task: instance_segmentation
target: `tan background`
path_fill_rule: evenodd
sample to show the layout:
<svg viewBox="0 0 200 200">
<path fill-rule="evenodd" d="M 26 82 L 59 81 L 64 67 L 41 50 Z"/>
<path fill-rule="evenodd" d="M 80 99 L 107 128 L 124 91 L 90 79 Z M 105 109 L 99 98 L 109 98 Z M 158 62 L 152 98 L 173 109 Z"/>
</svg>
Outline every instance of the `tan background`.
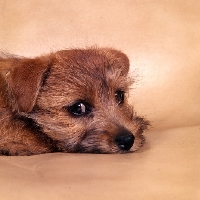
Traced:
<svg viewBox="0 0 200 200">
<path fill-rule="evenodd" d="M 167 1 L 151 0 L 142 1 L 138 0 L 103 0 L 99 1 L 89 0 L 0 0 L 0 51 L 27 56 L 34 56 L 60 49 L 75 47 L 84 47 L 93 45 L 114 47 L 123 51 L 129 56 L 131 63 L 131 74 L 137 78 L 130 95 L 130 102 L 138 113 L 147 117 L 152 123 L 153 127 L 147 135 L 147 145 L 137 153 L 122 155 L 100 155 L 60 154 L 25 157 L 0 158 L 0 195 L 2 199 L 129 199 L 165 199 L 196 200 L 200 199 L 200 91 L 200 1 L 196 0 L 187 1 L 171 0 Z"/>
</svg>

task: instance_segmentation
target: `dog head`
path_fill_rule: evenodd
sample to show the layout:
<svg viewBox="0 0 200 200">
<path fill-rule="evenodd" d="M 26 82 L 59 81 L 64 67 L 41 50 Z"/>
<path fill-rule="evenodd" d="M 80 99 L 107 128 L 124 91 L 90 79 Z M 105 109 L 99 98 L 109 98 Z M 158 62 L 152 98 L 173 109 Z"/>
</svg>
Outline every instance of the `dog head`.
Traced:
<svg viewBox="0 0 200 200">
<path fill-rule="evenodd" d="M 105 48 L 106 49 L 82 49 L 64 50 L 44 56 L 33 59 L 16 59 L 14 67 L 9 70 L 6 75 L 13 101 L 11 106 L 14 112 L 22 116 L 33 119 L 45 134 L 55 142 L 58 149 L 63 152 L 79 152 L 106 153 L 127 152 L 133 145 L 133 150 L 138 149 L 142 144 L 144 140 L 142 133 L 146 129 L 148 122 L 134 114 L 133 109 L 128 105 L 127 98 L 129 87 L 132 82 L 128 76 L 129 66 L 129 61 L 126 55 L 119 51 Z"/>
</svg>

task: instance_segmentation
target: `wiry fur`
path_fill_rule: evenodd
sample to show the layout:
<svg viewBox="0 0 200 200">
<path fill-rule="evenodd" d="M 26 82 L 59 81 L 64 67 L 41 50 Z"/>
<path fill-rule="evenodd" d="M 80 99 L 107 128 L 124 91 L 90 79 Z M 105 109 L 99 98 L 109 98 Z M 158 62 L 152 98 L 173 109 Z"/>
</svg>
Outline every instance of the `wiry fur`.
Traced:
<svg viewBox="0 0 200 200">
<path fill-rule="evenodd" d="M 0 58 L 0 154 L 5 155 L 29 155 L 53 152 L 80 152 L 103 153 L 111 153 L 124 152 L 116 144 L 115 139 L 120 133 L 127 132 L 135 135 L 135 139 L 132 150 L 136 150 L 141 146 L 144 141 L 143 132 L 148 126 L 148 122 L 142 118 L 135 115 L 132 109 L 127 103 L 127 99 L 121 104 L 116 103 L 115 93 L 119 90 L 128 92 L 129 87 L 132 82 L 127 76 L 129 69 L 129 61 L 126 55 L 119 51 L 107 48 L 92 48 L 88 49 L 76 49 L 59 51 L 51 54 L 31 59 L 27 58 L 18 58 L 12 57 Z M 79 100 L 86 102 L 91 106 L 91 112 L 84 116 L 73 116 L 66 108 Z"/>
</svg>

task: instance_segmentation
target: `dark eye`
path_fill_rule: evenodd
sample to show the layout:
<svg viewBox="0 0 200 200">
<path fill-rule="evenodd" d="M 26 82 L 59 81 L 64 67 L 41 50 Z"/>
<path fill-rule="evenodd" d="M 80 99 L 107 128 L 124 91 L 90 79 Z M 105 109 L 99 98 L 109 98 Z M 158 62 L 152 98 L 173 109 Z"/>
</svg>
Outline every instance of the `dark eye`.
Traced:
<svg viewBox="0 0 200 200">
<path fill-rule="evenodd" d="M 115 98 L 117 103 L 119 104 L 123 104 L 124 102 L 124 96 L 125 92 L 123 91 L 119 90 L 115 92 Z"/>
<path fill-rule="evenodd" d="M 83 101 L 79 101 L 69 106 L 63 108 L 67 109 L 67 111 L 73 115 L 78 116 L 83 116 L 88 114 L 91 113 L 91 106 L 87 103 Z"/>
</svg>

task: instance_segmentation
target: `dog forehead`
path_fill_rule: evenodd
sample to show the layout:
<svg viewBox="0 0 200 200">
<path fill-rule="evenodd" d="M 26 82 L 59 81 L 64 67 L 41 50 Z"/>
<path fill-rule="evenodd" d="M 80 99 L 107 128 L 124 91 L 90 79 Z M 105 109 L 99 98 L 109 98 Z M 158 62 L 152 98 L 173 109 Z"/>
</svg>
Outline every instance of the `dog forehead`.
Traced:
<svg viewBox="0 0 200 200">
<path fill-rule="evenodd" d="M 76 99 L 96 99 L 102 98 L 104 99 L 108 97 L 108 95 L 119 89 L 126 90 L 130 84 L 127 78 L 127 75 L 129 66 L 128 61 L 126 56 L 117 55 L 118 50 L 113 52 L 106 50 L 67 50 L 65 51 L 61 51 L 56 54 L 56 61 L 52 67 L 51 67 L 43 86 L 40 91 L 42 95 L 43 91 L 52 98 L 62 99 L 65 101 L 70 102 Z"/>
<path fill-rule="evenodd" d="M 129 61 L 126 55 L 119 51 L 111 49 L 91 49 L 83 50 L 77 49 L 79 50 L 64 50 L 57 53 L 57 63 L 53 66 L 51 71 L 52 77 L 56 78 L 59 84 L 66 84 L 66 86 L 78 86 L 79 88 L 86 87 L 90 87 L 96 85 L 105 86 L 110 86 L 115 87 L 115 85 L 122 84 L 125 82 L 126 77 L 129 70 Z"/>
<path fill-rule="evenodd" d="M 129 70 L 129 60 L 127 56 L 123 53 L 120 51 L 112 49 L 106 48 L 101 48 L 99 49 L 95 48 L 93 48 L 88 49 L 63 50 L 56 53 L 56 56 L 58 61 L 62 66 L 67 68 L 70 69 L 77 68 L 91 70 L 91 72 L 102 72 L 106 70 L 108 71 L 113 70 L 117 70 L 124 74 L 127 74 Z"/>
</svg>

